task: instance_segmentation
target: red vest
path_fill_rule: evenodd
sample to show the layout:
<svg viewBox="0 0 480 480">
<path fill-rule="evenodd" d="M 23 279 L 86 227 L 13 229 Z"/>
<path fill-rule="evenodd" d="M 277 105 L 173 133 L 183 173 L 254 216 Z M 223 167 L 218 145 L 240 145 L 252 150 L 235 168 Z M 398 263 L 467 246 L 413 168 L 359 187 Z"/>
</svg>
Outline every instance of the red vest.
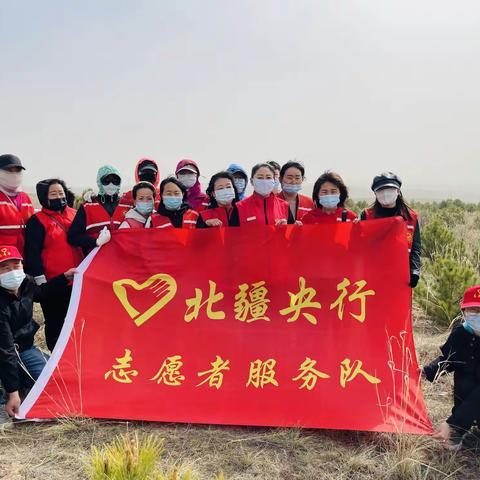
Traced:
<svg viewBox="0 0 480 480">
<path fill-rule="evenodd" d="M 252 195 L 242 200 L 236 204 L 239 215 L 240 226 L 252 224 L 257 224 L 266 225 L 264 224 L 275 225 L 275 220 L 283 219 L 288 220 L 289 214 L 289 203 L 272 193 L 268 197 L 264 197 L 254 192 Z"/>
<path fill-rule="evenodd" d="M 405 220 L 407 228 L 407 236 L 408 250 L 410 253 L 413 243 L 414 233 L 418 219 L 418 215 L 412 209 L 408 209 L 409 213 L 411 217 L 411 220 Z M 365 220 L 370 220 L 378 217 L 375 217 L 373 209 L 365 209 Z"/>
<path fill-rule="evenodd" d="M 346 211 L 345 218 L 345 222 L 349 222 L 353 221 L 357 217 L 355 213 L 349 210 L 341 208 L 337 208 L 336 213 L 328 214 L 324 212 L 323 208 L 314 208 L 311 212 L 307 213 L 302 219 L 303 224 L 329 224 L 333 223 L 342 222 L 344 216 L 343 212 Z"/>
<path fill-rule="evenodd" d="M 199 213 L 196 211 L 191 209 L 187 209 L 183 215 L 182 224 L 182 228 L 191 229 L 196 228 L 196 224 L 198 219 Z M 174 228 L 168 217 L 161 215 L 157 213 L 154 213 L 151 218 L 152 218 L 152 228 Z"/>
<path fill-rule="evenodd" d="M 67 206 L 62 213 L 53 211 L 43 208 L 40 212 L 35 215 L 45 229 L 45 235 L 41 258 L 44 269 L 44 274 L 48 280 L 65 272 L 71 268 L 75 268 L 81 263 L 83 256 L 81 248 L 71 246 L 67 240 L 67 232 L 76 214 L 76 210 Z"/>
<path fill-rule="evenodd" d="M 111 231 L 116 230 L 122 222 L 126 213 L 131 208 L 127 205 L 119 203 L 114 212 L 113 216 L 111 217 L 102 205 L 98 202 L 87 202 L 83 204 L 86 217 L 86 233 L 94 239 L 96 240 L 100 231 L 106 226 Z"/>
<path fill-rule="evenodd" d="M 140 221 L 133 218 L 125 218 L 123 223 L 127 223 L 128 224 L 130 228 L 149 228 L 145 226 L 147 222 L 143 223 Z"/>
<path fill-rule="evenodd" d="M 22 192 L 18 193 L 21 203 L 21 209 L 19 210 L 15 202 L 2 192 L 0 192 L 0 245 L 9 245 L 16 246 L 21 254 L 23 254 L 25 240 L 24 235 L 25 226 L 28 220 L 34 213 L 34 208 L 31 199 L 26 193 Z"/>
<path fill-rule="evenodd" d="M 217 219 L 222 222 L 222 226 L 226 227 L 229 226 L 229 216 L 233 211 L 233 207 L 228 214 L 226 207 L 218 207 L 214 208 L 208 209 L 201 211 L 200 215 L 204 221 L 212 219 Z"/>
<path fill-rule="evenodd" d="M 298 201 L 297 206 L 296 216 L 295 220 L 301 220 L 305 214 L 309 212 L 314 208 L 314 204 L 312 199 L 307 196 L 299 193 L 297 197 Z M 288 202 L 284 195 L 283 191 L 278 194 L 278 198 L 280 198 Z"/>
</svg>

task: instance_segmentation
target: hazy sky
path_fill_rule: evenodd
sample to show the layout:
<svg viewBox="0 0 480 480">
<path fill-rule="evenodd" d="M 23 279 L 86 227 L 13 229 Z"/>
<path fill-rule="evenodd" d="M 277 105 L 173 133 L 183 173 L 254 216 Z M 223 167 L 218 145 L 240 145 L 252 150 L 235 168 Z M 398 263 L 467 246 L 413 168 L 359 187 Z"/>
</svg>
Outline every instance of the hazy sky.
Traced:
<svg viewBox="0 0 480 480">
<path fill-rule="evenodd" d="M 162 175 L 171 173 L 180 158 L 194 158 L 207 177 L 233 161 L 249 166 L 269 158 L 281 163 L 294 157 L 305 163 L 310 181 L 330 167 L 338 171 L 350 185 L 368 188 L 374 173 L 392 169 L 402 177 L 406 186 L 424 192 L 441 192 L 480 201 L 480 5 L 479 1 L 367 0 L 217 0 L 133 0 L 33 1 L 0 0 L 0 151 L 19 154 L 27 168 L 26 185 L 57 174 L 74 186 L 94 185 L 97 167 L 107 163 L 117 166 L 130 184 L 133 180 L 133 167 L 140 156 L 151 156 L 159 161 Z"/>
</svg>

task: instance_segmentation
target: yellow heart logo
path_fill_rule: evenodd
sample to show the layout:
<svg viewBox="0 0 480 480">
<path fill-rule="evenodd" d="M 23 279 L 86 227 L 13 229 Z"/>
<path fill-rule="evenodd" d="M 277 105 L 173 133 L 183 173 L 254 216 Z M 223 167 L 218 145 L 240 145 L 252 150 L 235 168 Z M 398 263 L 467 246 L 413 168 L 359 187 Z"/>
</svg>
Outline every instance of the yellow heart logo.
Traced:
<svg viewBox="0 0 480 480">
<path fill-rule="evenodd" d="M 143 283 L 140 284 L 134 280 L 130 279 L 123 279 L 113 282 L 113 288 L 114 292 L 129 315 L 134 321 L 137 326 L 140 326 L 148 320 L 173 299 L 177 291 L 177 284 L 174 278 L 166 274 L 155 274 Z M 142 303 L 150 303 L 150 306 L 142 312 L 133 306 L 127 292 L 127 287 L 132 287 L 129 291 L 143 292 L 142 297 Z M 154 302 L 153 304 L 148 301 Z"/>
</svg>

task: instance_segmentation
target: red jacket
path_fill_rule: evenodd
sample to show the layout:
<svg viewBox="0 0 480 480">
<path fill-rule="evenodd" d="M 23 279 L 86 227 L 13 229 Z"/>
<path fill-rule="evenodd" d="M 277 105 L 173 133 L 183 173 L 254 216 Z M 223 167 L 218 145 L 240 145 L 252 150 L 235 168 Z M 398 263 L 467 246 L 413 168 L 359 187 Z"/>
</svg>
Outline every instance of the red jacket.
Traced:
<svg viewBox="0 0 480 480">
<path fill-rule="evenodd" d="M 126 212 L 131 208 L 127 205 L 119 203 L 111 218 L 105 209 L 99 202 L 95 201 L 96 202 L 85 202 L 83 206 L 86 218 L 86 233 L 94 239 L 96 240 L 100 231 L 106 226 L 107 226 L 110 231 L 116 230 L 124 219 Z"/>
<path fill-rule="evenodd" d="M 295 220 L 303 220 L 303 216 L 314 208 L 314 204 L 312 199 L 308 196 L 301 194 L 297 194 L 297 205 L 295 215 Z M 280 198 L 288 202 L 285 196 L 283 191 L 278 194 L 278 198 Z"/>
<path fill-rule="evenodd" d="M 82 249 L 69 244 L 67 240 L 67 232 L 76 214 L 76 210 L 67 206 L 63 212 L 58 212 L 42 208 L 42 210 L 35 215 L 45 229 L 45 235 L 41 258 L 44 269 L 45 277 L 49 280 L 79 265 L 83 259 Z"/>
<path fill-rule="evenodd" d="M 217 219 L 222 222 L 222 226 L 226 227 L 229 226 L 229 221 L 235 208 L 233 208 L 229 211 L 224 207 L 218 207 L 216 208 L 212 208 L 201 211 L 200 215 L 203 221 L 213 219 Z"/>
<path fill-rule="evenodd" d="M 334 213 L 330 214 L 325 213 L 323 208 L 318 207 L 313 209 L 302 218 L 302 222 L 305 224 L 330 224 L 340 222 L 345 218 L 344 222 L 350 222 L 356 219 L 357 215 L 353 212 L 349 210 L 341 208 L 337 208 L 337 209 Z"/>
<path fill-rule="evenodd" d="M 418 221 L 418 217 L 415 211 L 409 209 L 410 217 L 411 215 L 411 220 L 405 220 L 407 228 L 407 235 L 408 251 L 410 252 L 412 248 L 414 236 L 415 229 Z M 374 210 L 369 208 L 364 210 L 365 220 L 370 220 L 375 218 Z"/>
<path fill-rule="evenodd" d="M 197 211 L 191 209 L 187 209 L 183 215 L 182 222 L 182 228 L 188 229 L 192 229 L 196 228 L 196 225 L 199 215 Z M 152 228 L 174 228 L 170 220 L 167 216 L 162 215 L 155 213 L 151 216 Z"/>
<path fill-rule="evenodd" d="M 275 225 L 275 220 L 283 219 L 287 221 L 289 217 L 289 204 L 273 193 L 271 193 L 268 197 L 264 197 L 254 192 L 252 195 L 237 203 L 236 206 L 238 210 L 240 227 L 241 225 L 257 224 L 266 225 L 264 224 Z"/>
<path fill-rule="evenodd" d="M 23 255 L 25 241 L 24 234 L 25 226 L 28 220 L 34 213 L 34 208 L 31 199 L 26 193 L 22 192 L 18 193 L 21 203 L 21 209 L 19 210 L 15 202 L 2 192 L 0 192 L 0 245 L 11 245 L 16 246 L 21 254 Z"/>
</svg>

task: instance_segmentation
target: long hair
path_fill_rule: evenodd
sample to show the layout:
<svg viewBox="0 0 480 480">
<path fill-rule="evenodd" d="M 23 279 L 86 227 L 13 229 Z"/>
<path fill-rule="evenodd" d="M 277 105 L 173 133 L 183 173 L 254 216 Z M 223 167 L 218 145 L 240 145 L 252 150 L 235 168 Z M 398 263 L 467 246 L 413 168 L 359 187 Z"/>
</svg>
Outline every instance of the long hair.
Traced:
<svg viewBox="0 0 480 480">
<path fill-rule="evenodd" d="M 334 172 L 330 171 L 326 171 L 315 182 L 312 194 L 312 198 L 314 203 L 318 208 L 322 208 L 319 202 L 318 198 L 321 187 L 324 183 L 328 182 L 333 184 L 339 189 L 340 193 L 340 199 L 338 207 L 343 208 L 348 197 L 348 190 L 343 180 L 340 175 Z"/>
</svg>

